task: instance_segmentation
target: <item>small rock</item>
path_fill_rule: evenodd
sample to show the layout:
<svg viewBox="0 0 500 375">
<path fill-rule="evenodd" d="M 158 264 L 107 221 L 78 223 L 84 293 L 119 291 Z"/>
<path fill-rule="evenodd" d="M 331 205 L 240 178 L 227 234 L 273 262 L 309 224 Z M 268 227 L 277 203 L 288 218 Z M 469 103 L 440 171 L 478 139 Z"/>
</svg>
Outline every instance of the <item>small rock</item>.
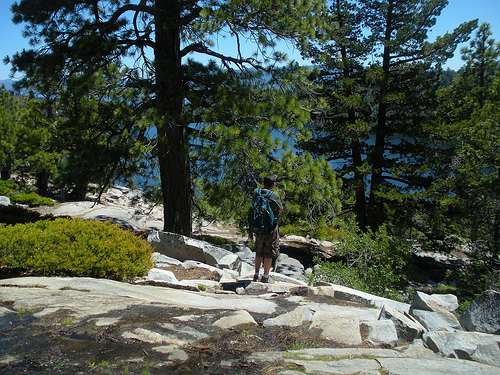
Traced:
<svg viewBox="0 0 500 375">
<path fill-rule="evenodd" d="M 219 319 L 212 324 L 218 327 L 225 329 L 248 329 L 253 328 L 258 325 L 253 318 L 246 310 L 240 310 L 227 316 Z"/>
<path fill-rule="evenodd" d="M 218 261 L 218 267 L 222 269 L 224 269 L 237 270 L 239 265 L 240 261 L 237 255 L 235 254 L 228 254 L 224 256 Z"/>
<path fill-rule="evenodd" d="M 157 267 L 167 267 L 173 265 L 180 265 L 183 263 L 182 262 L 174 258 L 166 256 L 166 255 L 155 252 L 152 256 L 152 259 L 156 266 Z"/>
<path fill-rule="evenodd" d="M 11 202 L 10 203 L 10 198 L 9 198 L 5 196 L 0 196 L 0 206 L 10 206 Z"/>
<path fill-rule="evenodd" d="M 171 345 L 166 345 L 154 347 L 153 348 L 154 351 L 167 355 L 167 360 L 172 361 L 178 361 L 182 362 L 187 360 L 189 359 L 189 355 L 177 345 L 169 344 Z"/>
<path fill-rule="evenodd" d="M 253 277 L 254 269 L 255 269 L 254 266 L 246 262 L 242 262 L 244 261 L 240 262 L 237 272 L 238 270 L 239 275 L 251 275 L 250 278 Z"/>
<path fill-rule="evenodd" d="M 166 270 L 156 268 L 152 268 L 148 273 L 147 277 L 151 280 L 161 281 L 165 281 L 171 283 L 177 283 L 179 282 L 175 276 L 173 272 Z"/>
<path fill-rule="evenodd" d="M 296 287 L 292 287 L 289 291 L 291 295 L 305 296 L 317 294 L 315 289 L 313 287 L 305 286 L 297 286 Z"/>
<path fill-rule="evenodd" d="M 357 314 L 340 311 L 337 312 L 333 311 L 323 312 L 325 311 L 317 311 L 313 316 L 313 320 L 310 329 L 318 329 L 321 331 L 321 335 L 337 343 L 344 345 L 356 346 L 361 345 L 362 341 L 360 330 L 360 323 Z"/>
<path fill-rule="evenodd" d="M 275 326 L 281 326 L 294 327 L 301 326 L 304 322 L 308 322 L 312 321 L 314 313 L 310 308 L 306 306 L 302 306 L 295 309 L 290 312 L 283 314 L 273 318 L 266 319 L 263 323 L 264 327 Z"/>
</svg>

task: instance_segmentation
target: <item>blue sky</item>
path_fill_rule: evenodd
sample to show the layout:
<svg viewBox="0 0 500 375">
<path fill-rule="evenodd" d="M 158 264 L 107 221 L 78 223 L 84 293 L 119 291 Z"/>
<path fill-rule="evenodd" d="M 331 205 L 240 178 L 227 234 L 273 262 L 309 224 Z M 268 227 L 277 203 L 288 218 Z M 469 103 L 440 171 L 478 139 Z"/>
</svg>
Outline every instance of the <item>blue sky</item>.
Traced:
<svg viewBox="0 0 500 375">
<path fill-rule="evenodd" d="M 500 0 L 449 0 L 449 5 L 444 9 L 435 26 L 429 36 L 431 40 L 440 35 L 452 30 L 461 23 L 467 21 L 478 18 L 480 23 L 486 22 L 490 23 L 493 33 L 493 37 L 497 42 L 500 41 Z M 23 25 L 14 25 L 11 20 L 12 16 L 10 7 L 15 1 L 7 0 L 0 0 L 0 28 L 1 32 L 0 55 L 0 80 L 10 79 L 10 66 L 2 63 L 5 56 L 12 56 L 16 51 L 20 51 L 24 48 L 29 48 L 28 40 L 22 37 Z M 461 60 L 459 50 L 461 46 L 455 52 L 455 57 L 448 62 L 447 66 L 455 70 L 461 67 L 463 63 Z M 301 57 L 292 53 L 291 57 L 297 59 Z"/>
</svg>

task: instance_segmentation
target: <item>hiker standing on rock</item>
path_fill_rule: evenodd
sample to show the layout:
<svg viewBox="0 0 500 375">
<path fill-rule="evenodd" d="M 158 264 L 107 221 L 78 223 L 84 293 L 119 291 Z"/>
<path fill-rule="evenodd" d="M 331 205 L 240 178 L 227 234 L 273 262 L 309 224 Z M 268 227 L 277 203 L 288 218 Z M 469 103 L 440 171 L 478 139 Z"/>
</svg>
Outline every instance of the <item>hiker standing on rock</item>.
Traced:
<svg viewBox="0 0 500 375">
<path fill-rule="evenodd" d="M 267 174 L 264 178 L 264 187 L 255 189 L 253 193 L 252 204 L 249 211 L 249 221 L 250 231 L 255 234 L 255 273 L 253 281 L 258 281 L 260 269 L 263 263 L 264 273 L 260 282 L 269 283 L 269 274 L 273 261 L 280 255 L 279 248 L 279 241 L 278 218 L 283 210 L 282 202 L 278 193 L 272 190 L 276 182 L 276 176 Z"/>
</svg>

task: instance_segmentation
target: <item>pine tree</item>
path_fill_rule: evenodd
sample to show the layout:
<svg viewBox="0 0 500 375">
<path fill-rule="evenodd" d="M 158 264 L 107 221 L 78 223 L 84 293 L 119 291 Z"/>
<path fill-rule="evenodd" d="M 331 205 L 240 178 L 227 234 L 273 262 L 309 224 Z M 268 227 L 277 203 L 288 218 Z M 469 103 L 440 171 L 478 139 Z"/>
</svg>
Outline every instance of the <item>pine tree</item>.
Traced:
<svg viewBox="0 0 500 375">
<path fill-rule="evenodd" d="M 127 70 L 120 70 L 114 65 L 109 65 L 92 76 L 85 75 L 81 76 L 75 75 L 67 81 L 67 87 L 51 93 L 58 99 L 51 102 L 50 109 L 55 113 L 54 120 L 58 126 L 54 128 L 52 146 L 61 156 L 61 165 L 54 181 L 57 187 L 68 189 L 74 199 L 84 199 L 90 183 L 98 185 L 101 191 L 118 179 L 124 181 L 141 172 L 141 161 L 149 150 L 145 134 L 150 120 L 136 109 L 141 106 L 144 100 L 144 93 L 138 88 L 123 88 L 120 81 L 126 76 Z"/>
<path fill-rule="evenodd" d="M 164 209 L 164 230 L 190 235 L 192 227 L 192 192 L 189 153 L 191 131 L 189 125 L 192 121 L 190 113 L 186 112 L 186 97 L 198 88 L 198 76 L 187 76 L 191 69 L 184 63 L 187 57 L 195 53 L 205 54 L 220 60 L 225 67 L 256 67 L 281 59 L 283 55 L 267 53 L 279 37 L 301 43 L 314 36 L 314 30 L 321 18 L 315 17 L 323 5 L 318 1 L 262 1 L 250 0 L 243 2 L 230 0 L 219 2 L 169 0 L 113 1 L 92 1 L 73 0 L 45 3 L 32 0 L 23 0 L 13 5 L 14 22 L 26 22 L 26 33 L 38 49 L 24 51 L 15 55 L 10 59 L 15 69 L 25 73 L 28 81 L 32 79 L 65 82 L 73 75 L 93 74 L 99 69 L 112 63 L 119 63 L 128 57 L 137 62 L 123 84 L 131 86 L 142 86 L 149 93 L 150 103 L 145 103 L 143 108 L 154 108 L 156 119 L 158 160 Z M 233 36 L 236 43 L 234 56 L 225 56 L 213 48 L 226 35 Z M 257 44 L 261 56 L 243 56 L 241 48 L 244 39 Z"/>
<path fill-rule="evenodd" d="M 192 149 L 192 164 L 197 208 L 204 220 L 235 220 L 243 228 L 247 222 L 247 215 L 253 191 L 256 187 L 261 186 L 264 175 L 272 173 L 278 176 L 277 188 L 285 205 L 285 210 L 280 220 L 280 225 L 295 224 L 314 230 L 320 227 L 333 226 L 340 211 L 340 182 L 328 163 L 322 158 L 313 159 L 309 154 L 296 155 L 290 148 L 297 129 L 301 129 L 309 117 L 310 103 L 297 100 L 297 93 L 292 89 L 294 85 L 307 83 L 304 77 L 310 73 L 310 68 L 282 68 L 272 77 L 256 72 L 239 73 L 237 78 L 223 71 L 219 71 L 217 90 L 202 97 L 207 103 L 206 109 L 190 100 L 200 117 L 199 141 Z M 310 91 L 313 87 L 301 87 L 305 91 Z M 282 89 L 279 84 L 283 84 L 287 89 Z"/>
<path fill-rule="evenodd" d="M 441 217 L 441 225 L 446 235 L 454 231 L 478 245 L 481 251 L 499 255 L 500 251 L 500 191 L 498 187 L 500 181 L 498 169 L 500 162 L 498 155 L 500 143 L 500 46 L 491 36 L 491 32 L 488 24 L 481 24 L 474 39 L 470 43 L 470 47 L 462 49 L 462 56 L 466 64 L 452 84 L 440 91 L 440 106 L 438 112 L 438 121 L 433 124 L 434 131 L 433 143 L 440 145 L 438 157 L 431 172 L 438 177 L 429 192 L 429 198 L 437 202 L 443 213 Z"/>
<path fill-rule="evenodd" d="M 53 123 L 47 120 L 41 100 L 36 98 L 16 95 L 2 87 L 0 91 L 0 132 L 1 136 L 0 147 L 1 179 L 8 180 L 15 174 L 21 178 L 28 175 L 39 176 L 44 173 L 54 173 L 60 156 L 51 147 Z M 45 185 L 38 180 L 38 186 L 40 195 L 46 193 Z"/>
<path fill-rule="evenodd" d="M 332 107 L 313 123 L 313 140 L 303 143 L 303 147 L 339 163 L 339 169 L 346 178 L 346 182 L 352 182 L 355 200 L 353 205 L 358 223 L 363 228 L 365 224 L 375 229 L 386 219 L 387 208 L 405 198 L 400 195 L 406 191 L 419 191 L 430 184 L 426 163 L 428 157 L 426 123 L 436 104 L 435 93 L 439 85 L 441 64 L 452 56 L 457 44 L 467 39 L 477 21 L 465 23 L 431 43 L 427 41 L 427 34 L 446 4 L 447 0 L 362 0 L 356 1 L 336 0 L 330 10 L 333 28 L 326 31 L 331 43 L 312 51 L 323 72 L 318 78 L 324 86 L 324 95 Z"/>
</svg>

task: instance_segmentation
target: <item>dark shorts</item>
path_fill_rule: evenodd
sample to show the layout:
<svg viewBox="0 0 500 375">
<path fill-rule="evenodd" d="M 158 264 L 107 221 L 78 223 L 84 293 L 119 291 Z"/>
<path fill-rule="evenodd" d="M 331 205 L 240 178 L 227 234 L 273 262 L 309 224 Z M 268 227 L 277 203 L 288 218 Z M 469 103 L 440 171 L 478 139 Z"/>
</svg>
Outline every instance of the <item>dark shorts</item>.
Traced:
<svg viewBox="0 0 500 375">
<path fill-rule="evenodd" d="M 279 256 L 280 239 L 279 234 L 278 226 L 276 226 L 270 233 L 266 234 L 256 234 L 255 241 L 255 251 L 257 257 L 268 258 L 275 258 Z"/>
</svg>

